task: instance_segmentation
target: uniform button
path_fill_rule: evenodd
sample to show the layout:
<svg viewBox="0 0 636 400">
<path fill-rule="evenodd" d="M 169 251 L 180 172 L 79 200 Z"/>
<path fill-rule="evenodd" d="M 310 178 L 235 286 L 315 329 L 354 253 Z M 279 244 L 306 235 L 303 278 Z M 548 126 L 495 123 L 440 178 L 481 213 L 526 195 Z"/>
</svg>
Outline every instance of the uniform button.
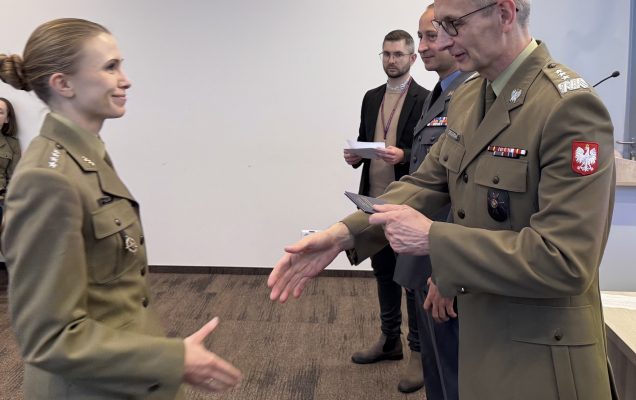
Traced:
<svg viewBox="0 0 636 400">
<path fill-rule="evenodd" d="M 144 245 L 145 241 L 145 237 L 142 235 L 141 235 L 139 240 L 140 244 L 140 245 Z"/>
<path fill-rule="evenodd" d="M 420 136 L 418 136 L 418 141 L 421 142 L 422 141 L 422 137 Z"/>
<path fill-rule="evenodd" d="M 465 217 L 465 213 L 463 209 L 459 209 L 461 210 L 458 210 L 457 214 L 460 219 L 464 219 Z"/>
<path fill-rule="evenodd" d="M 548 69 L 549 68 L 551 69 L 556 67 L 556 64 L 555 63 L 551 63 L 548 65 Z"/>
<path fill-rule="evenodd" d="M 62 145 L 58 144 L 57 144 L 54 146 L 58 149 L 62 149 L 64 147 Z"/>
<path fill-rule="evenodd" d="M 144 308 L 147 308 L 149 304 L 149 302 L 148 298 L 144 297 L 142 300 L 142 304 Z"/>
<path fill-rule="evenodd" d="M 437 137 L 434 136 L 430 138 L 430 142 L 433 143 L 436 141 Z"/>
<path fill-rule="evenodd" d="M 415 164 L 417 163 L 417 157 L 413 157 L 412 159 L 412 163 Z"/>
<path fill-rule="evenodd" d="M 443 161 L 448 161 L 449 156 L 448 155 L 444 155 L 443 157 Z"/>
<path fill-rule="evenodd" d="M 468 182 L 468 177 L 467 173 L 464 173 L 462 177 L 463 182 L 466 183 Z"/>
<path fill-rule="evenodd" d="M 121 220 L 117 218 L 116 219 L 115 217 L 114 222 L 117 226 L 120 226 L 121 224 Z"/>
<path fill-rule="evenodd" d="M 466 293 L 466 289 L 463 287 L 461 287 L 457 289 L 458 294 L 459 293 L 463 293 L 462 294 Z"/>
<path fill-rule="evenodd" d="M 494 184 L 498 184 L 500 180 L 501 179 L 497 176 L 494 176 L 492 180 L 492 181 Z"/>
<path fill-rule="evenodd" d="M 142 277 L 146 275 L 146 268 L 144 267 L 142 267 L 140 271 L 140 273 Z"/>
<path fill-rule="evenodd" d="M 153 392 L 157 391 L 160 387 L 160 384 L 158 383 L 154 383 L 154 384 L 148 387 L 148 392 L 152 393 Z"/>
<path fill-rule="evenodd" d="M 561 330 L 560 329 L 556 329 L 554 333 L 554 338 L 558 341 L 562 340 L 563 336 L 563 334 Z"/>
</svg>

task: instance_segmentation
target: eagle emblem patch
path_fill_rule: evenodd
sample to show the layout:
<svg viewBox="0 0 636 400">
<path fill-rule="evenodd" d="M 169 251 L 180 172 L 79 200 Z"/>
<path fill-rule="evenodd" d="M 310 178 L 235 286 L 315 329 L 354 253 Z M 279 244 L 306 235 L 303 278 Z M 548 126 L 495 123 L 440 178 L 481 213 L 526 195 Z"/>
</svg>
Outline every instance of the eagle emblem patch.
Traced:
<svg viewBox="0 0 636 400">
<path fill-rule="evenodd" d="M 592 174 L 598 170 L 598 157 L 599 147 L 598 143 L 590 142 L 584 142 L 572 141 L 572 158 L 571 165 L 573 172 L 584 176 Z"/>
</svg>

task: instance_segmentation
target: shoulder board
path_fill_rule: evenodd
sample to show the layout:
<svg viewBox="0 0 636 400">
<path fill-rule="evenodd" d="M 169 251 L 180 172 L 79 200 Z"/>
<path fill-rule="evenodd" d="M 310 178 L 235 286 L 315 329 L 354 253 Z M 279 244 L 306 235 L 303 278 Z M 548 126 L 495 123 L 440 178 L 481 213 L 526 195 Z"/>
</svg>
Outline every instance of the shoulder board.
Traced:
<svg viewBox="0 0 636 400">
<path fill-rule="evenodd" d="M 42 166 L 47 168 L 54 169 L 58 169 L 62 165 L 66 158 L 66 152 L 64 148 L 59 144 L 51 141 L 46 147 L 43 153 L 42 160 L 40 161 Z"/>
<path fill-rule="evenodd" d="M 591 86 L 575 72 L 561 64 L 553 62 L 548 62 L 542 69 L 544 74 L 555 86 L 555 87 L 562 97 L 563 96 L 570 92 L 583 90 L 586 91 L 591 91 Z"/>
</svg>

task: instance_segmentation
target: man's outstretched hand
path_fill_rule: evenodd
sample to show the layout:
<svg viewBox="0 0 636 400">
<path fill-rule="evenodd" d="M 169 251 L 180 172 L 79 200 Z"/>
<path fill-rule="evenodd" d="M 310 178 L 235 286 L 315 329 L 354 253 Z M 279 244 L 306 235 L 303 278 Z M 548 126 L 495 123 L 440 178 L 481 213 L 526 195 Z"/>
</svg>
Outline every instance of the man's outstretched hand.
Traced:
<svg viewBox="0 0 636 400">
<path fill-rule="evenodd" d="M 353 247 L 353 239 L 345 225 L 341 223 L 337 223 L 325 231 L 315 233 L 307 236 L 298 242 L 285 248 L 285 253 L 273 268 L 268 280 L 268 287 L 272 289 L 270 299 L 284 303 L 291 293 L 296 299 L 300 296 L 308 280 L 317 275 L 329 265 L 341 251 Z"/>
</svg>

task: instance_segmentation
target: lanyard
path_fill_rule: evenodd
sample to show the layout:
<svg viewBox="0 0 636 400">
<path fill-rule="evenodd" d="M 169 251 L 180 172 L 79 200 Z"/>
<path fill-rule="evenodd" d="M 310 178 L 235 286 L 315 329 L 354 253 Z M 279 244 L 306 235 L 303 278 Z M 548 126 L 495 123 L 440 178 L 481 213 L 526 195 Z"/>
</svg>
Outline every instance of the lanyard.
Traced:
<svg viewBox="0 0 636 400">
<path fill-rule="evenodd" d="M 390 114 L 388 122 L 385 122 L 384 113 L 384 101 L 386 94 L 383 98 L 381 104 L 381 109 L 380 111 L 381 115 L 381 119 L 384 135 L 384 139 L 386 140 L 389 129 L 396 110 L 401 99 L 405 95 L 409 88 L 413 78 L 409 78 L 407 85 L 403 88 Z"/>
</svg>

